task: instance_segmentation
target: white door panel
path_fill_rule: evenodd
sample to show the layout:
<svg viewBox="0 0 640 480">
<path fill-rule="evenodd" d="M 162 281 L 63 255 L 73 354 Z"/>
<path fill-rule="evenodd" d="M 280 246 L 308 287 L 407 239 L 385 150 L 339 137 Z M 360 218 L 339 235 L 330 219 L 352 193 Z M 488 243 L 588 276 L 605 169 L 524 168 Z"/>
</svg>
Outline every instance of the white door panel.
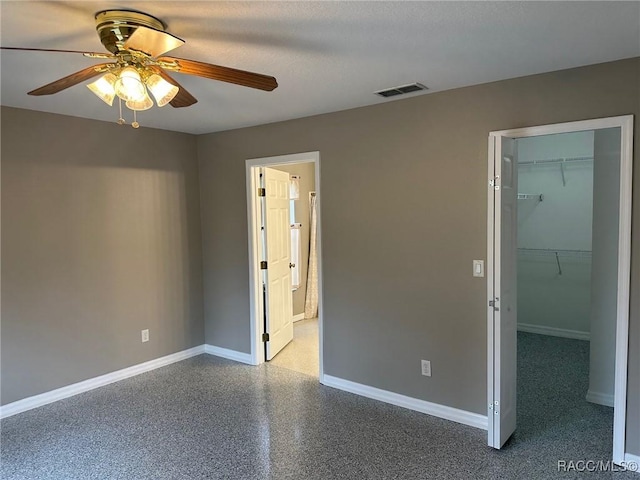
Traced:
<svg viewBox="0 0 640 480">
<path fill-rule="evenodd" d="M 493 266 L 494 278 L 492 299 L 496 303 L 493 312 L 493 397 L 490 401 L 491 408 L 489 422 L 494 422 L 490 431 L 489 445 L 500 449 L 516 429 L 517 344 L 517 198 L 516 144 L 514 139 L 497 136 L 495 146 L 495 158 L 499 159 L 494 166 L 497 186 L 494 190 L 494 245 Z"/>
<path fill-rule="evenodd" d="M 270 360 L 293 339 L 293 318 L 290 264 L 290 254 L 289 179 L 289 173 L 263 167 L 262 173 L 266 192 L 263 203 L 265 213 L 264 232 L 264 258 L 267 262 L 267 268 L 264 272 L 264 278 L 266 295 L 265 314 L 265 333 L 269 333 L 269 339 L 266 343 L 266 360 Z"/>
</svg>

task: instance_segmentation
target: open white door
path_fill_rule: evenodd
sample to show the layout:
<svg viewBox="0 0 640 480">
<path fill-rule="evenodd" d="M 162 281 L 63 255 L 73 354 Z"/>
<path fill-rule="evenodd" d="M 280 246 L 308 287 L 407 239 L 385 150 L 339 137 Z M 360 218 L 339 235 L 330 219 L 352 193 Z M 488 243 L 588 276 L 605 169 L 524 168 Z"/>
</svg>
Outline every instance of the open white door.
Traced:
<svg viewBox="0 0 640 480">
<path fill-rule="evenodd" d="M 263 278 L 265 289 L 265 334 L 263 338 L 266 343 L 266 360 L 270 360 L 293 339 L 293 314 L 290 264 L 291 240 L 290 234 L 289 173 L 264 167 L 262 171 L 262 184 L 265 189 L 263 200 L 263 258 L 266 262 L 266 269 L 263 269 Z"/>
<path fill-rule="evenodd" d="M 490 237 L 490 258 L 493 257 L 493 285 L 489 285 L 489 333 L 493 348 L 490 352 L 489 380 L 492 384 L 489 389 L 494 394 L 489 398 L 488 439 L 489 446 L 500 449 L 516 429 L 517 317 L 517 196 L 516 144 L 514 139 L 500 136 L 492 136 L 494 156 L 493 201 L 493 231 Z"/>
<path fill-rule="evenodd" d="M 516 209 L 517 193 L 517 159 L 514 139 L 528 137 L 613 128 L 621 128 L 620 147 L 618 254 L 616 344 L 613 437 L 613 462 L 617 465 L 625 465 L 625 431 L 627 423 L 626 405 L 627 395 L 630 292 L 632 182 L 633 174 L 633 115 L 622 116 L 538 126 L 491 132 L 489 137 L 488 174 L 490 185 L 488 200 L 487 298 L 488 302 L 488 443 L 490 447 L 501 448 L 515 430 L 516 418 L 517 297 L 516 292 L 517 213 Z"/>
</svg>

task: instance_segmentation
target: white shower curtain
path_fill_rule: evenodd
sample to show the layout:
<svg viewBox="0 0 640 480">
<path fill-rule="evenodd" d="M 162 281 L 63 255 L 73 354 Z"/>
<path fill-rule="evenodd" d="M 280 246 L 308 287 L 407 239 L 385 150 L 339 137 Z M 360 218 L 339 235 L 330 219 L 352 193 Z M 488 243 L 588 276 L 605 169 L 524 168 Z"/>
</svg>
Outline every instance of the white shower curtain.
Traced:
<svg viewBox="0 0 640 480">
<path fill-rule="evenodd" d="M 317 221 L 316 196 L 314 192 L 310 199 L 310 238 L 308 270 L 304 314 L 304 319 L 316 318 L 318 315 L 318 282 L 317 259 Z"/>
</svg>

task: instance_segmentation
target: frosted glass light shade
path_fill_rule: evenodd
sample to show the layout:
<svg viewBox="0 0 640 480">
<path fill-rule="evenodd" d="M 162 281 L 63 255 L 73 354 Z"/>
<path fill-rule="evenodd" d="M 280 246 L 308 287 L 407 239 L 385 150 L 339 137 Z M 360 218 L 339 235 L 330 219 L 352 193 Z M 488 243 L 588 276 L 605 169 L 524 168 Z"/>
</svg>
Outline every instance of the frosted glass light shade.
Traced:
<svg viewBox="0 0 640 480">
<path fill-rule="evenodd" d="M 115 83 L 115 91 L 116 95 L 126 102 L 131 101 L 142 101 L 147 94 L 144 85 L 141 80 L 139 75 L 135 68 L 129 66 L 122 69 Z"/>
<path fill-rule="evenodd" d="M 117 80 L 115 75 L 111 73 L 107 73 L 96 81 L 89 84 L 87 86 L 92 92 L 107 104 L 112 107 L 113 101 L 116 94 L 115 89 L 115 84 Z"/>
<path fill-rule="evenodd" d="M 156 100 L 158 107 L 164 106 L 172 100 L 177 95 L 179 88 L 166 81 L 160 76 L 156 74 L 153 74 L 147 79 L 146 84 Z"/>
<path fill-rule="evenodd" d="M 126 101 L 126 106 L 130 109 L 136 111 L 142 111 L 150 109 L 153 105 L 153 101 L 145 91 L 144 96 L 139 100 L 132 100 Z"/>
</svg>

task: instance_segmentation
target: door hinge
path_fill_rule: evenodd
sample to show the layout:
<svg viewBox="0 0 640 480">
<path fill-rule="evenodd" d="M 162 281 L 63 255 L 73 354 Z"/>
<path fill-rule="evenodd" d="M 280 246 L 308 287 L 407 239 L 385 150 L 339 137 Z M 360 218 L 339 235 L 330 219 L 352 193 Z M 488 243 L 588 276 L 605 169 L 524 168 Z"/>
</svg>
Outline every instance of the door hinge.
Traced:
<svg viewBox="0 0 640 480">
<path fill-rule="evenodd" d="M 264 197 L 266 196 L 266 192 L 265 188 L 258 188 L 258 196 L 260 197 Z"/>
<path fill-rule="evenodd" d="M 497 306 L 497 302 L 500 300 L 497 298 L 494 300 L 489 300 L 489 306 L 492 307 L 493 307 L 494 311 L 499 311 L 499 307 Z"/>
<path fill-rule="evenodd" d="M 262 341 L 264 342 L 268 342 L 269 340 L 269 334 L 267 333 L 263 333 L 262 336 Z"/>
<path fill-rule="evenodd" d="M 489 186 L 493 188 L 495 190 L 499 190 L 500 188 L 500 186 L 498 184 L 500 176 L 498 175 L 493 178 L 489 179 Z"/>
<path fill-rule="evenodd" d="M 261 261 L 260 264 L 260 269 L 262 270 L 266 270 L 267 268 L 267 261 Z"/>
</svg>

